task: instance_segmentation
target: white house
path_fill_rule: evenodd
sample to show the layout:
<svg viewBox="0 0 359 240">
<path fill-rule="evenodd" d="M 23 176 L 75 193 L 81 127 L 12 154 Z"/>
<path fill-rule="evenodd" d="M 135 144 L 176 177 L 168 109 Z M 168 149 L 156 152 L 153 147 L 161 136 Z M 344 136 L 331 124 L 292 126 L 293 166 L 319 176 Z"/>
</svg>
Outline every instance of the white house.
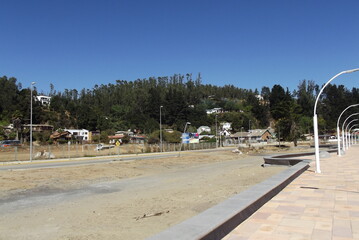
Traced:
<svg viewBox="0 0 359 240">
<path fill-rule="evenodd" d="M 115 132 L 115 135 L 127 135 L 131 137 L 135 136 L 134 135 L 134 131 L 133 133 L 130 129 L 126 131 L 119 131 Z"/>
<path fill-rule="evenodd" d="M 70 132 L 72 136 L 74 136 L 79 140 L 83 140 L 87 141 L 91 140 L 90 137 L 89 131 L 85 129 L 64 129 L 64 131 L 66 131 Z"/>
<path fill-rule="evenodd" d="M 225 122 L 221 123 L 221 125 L 223 130 L 228 130 L 226 131 L 232 130 L 231 125 L 232 124 L 228 122 Z"/>
<path fill-rule="evenodd" d="M 264 99 L 262 95 L 255 95 L 255 96 L 259 101 L 263 101 Z"/>
<path fill-rule="evenodd" d="M 37 101 L 41 102 L 42 105 L 49 105 L 51 100 L 51 97 L 42 95 L 38 95 L 40 96 L 36 96 Z"/>
<path fill-rule="evenodd" d="M 197 133 L 200 134 L 203 132 L 205 132 L 210 133 L 211 131 L 210 127 L 206 126 L 201 126 L 197 129 Z"/>
<path fill-rule="evenodd" d="M 223 109 L 221 108 L 215 108 L 211 109 L 207 109 L 206 112 L 208 115 L 211 114 L 215 113 L 219 113 L 223 112 Z"/>
</svg>

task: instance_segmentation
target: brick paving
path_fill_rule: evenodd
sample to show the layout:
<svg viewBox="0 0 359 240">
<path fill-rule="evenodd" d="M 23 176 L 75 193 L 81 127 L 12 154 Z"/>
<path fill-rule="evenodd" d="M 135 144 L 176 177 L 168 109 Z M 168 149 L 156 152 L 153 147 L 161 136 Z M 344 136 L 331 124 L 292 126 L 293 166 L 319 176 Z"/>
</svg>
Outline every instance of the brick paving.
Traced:
<svg viewBox="0 0 359 240">
<path fill-rule="evenodd" d="M 315 165 L 314 156 L 309 169 L 297 178 L 277 195 L 264 205 L 249 218 L 222 239 L 225 240 L 261 240 L 259 239 L 294 240 L 305 239 L 326 240 L 330 239 L 335 240 L 359 239 L 359 145 L 354 145 L 347 151 L 345 155 L 340 157 L 334 154 L 330 157 L 320 159 L 322 174 L 315 173 Z"/>
</svg>

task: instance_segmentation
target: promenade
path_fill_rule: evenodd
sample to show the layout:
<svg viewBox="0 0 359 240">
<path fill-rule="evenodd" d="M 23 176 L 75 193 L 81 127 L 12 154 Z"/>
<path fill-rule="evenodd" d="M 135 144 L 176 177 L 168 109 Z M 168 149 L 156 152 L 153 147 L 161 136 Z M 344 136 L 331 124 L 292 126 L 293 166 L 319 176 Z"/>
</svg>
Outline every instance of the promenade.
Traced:
<svg viewBox="0 0 359 240">
<path fill-rule="evenodd" d="M 305 239 L 326 240 L 330 239 L 335 240 L 359 239 L 359 145 L 353 145 L 346 153 L 345 155 L 340 157 L 335 154 L 331 154 L 329 158 L 323 158 L 320 160 L 322 174 L 315 173 L 315 165 L 314 156 L 310 168 L 292 182 L 245 221 L 222 239 L 227 240 L 258 240 L 262 239 L 289 240 Z"/>
</svg>

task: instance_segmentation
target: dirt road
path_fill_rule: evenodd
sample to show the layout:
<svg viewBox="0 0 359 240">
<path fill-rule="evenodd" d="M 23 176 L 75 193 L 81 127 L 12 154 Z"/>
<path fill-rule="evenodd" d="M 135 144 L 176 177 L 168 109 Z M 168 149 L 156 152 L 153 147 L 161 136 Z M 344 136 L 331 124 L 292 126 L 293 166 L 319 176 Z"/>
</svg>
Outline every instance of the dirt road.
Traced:
<svg viewBox="0 0 359 240">
<path fill-rule="evenodd" d="M 259 156 L 250 156 L 234 154 L 229 150 L 224 151 L 185 153 L 179 158 L 160 159 L 125 162 L 114 162 L 89 166 L 68 167 L 52 169 L 44 169 L 2 172 L 0 182 L 0 239 L 143 239 L 197 214 L 239 192 L 285 169 L 285 167 L 276 167 L 262 168 L 263 158 Z"/>
</svg>

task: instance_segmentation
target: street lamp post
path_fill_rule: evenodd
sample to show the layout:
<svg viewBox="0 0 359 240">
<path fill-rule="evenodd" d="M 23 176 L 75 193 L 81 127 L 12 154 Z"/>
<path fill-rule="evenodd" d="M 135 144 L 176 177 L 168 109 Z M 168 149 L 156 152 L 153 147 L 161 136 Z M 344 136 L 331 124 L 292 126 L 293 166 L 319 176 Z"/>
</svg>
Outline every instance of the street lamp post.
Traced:
<svg viewBox="0 0 359 240">
<path fill-rule="evenodd" d="M 190 122 L 186 122 L 184 129 L 184 133 L 186 133 L 187 125 L 188 125 L 192 124 Z M 181 142 L 179 152 L 178 157 L 180 157 L 181 150 L 183 142 L 183 138 L 180 139 L 182 139 Z"/>
<path fill-rule="evenodd" d="M 359 113 L 356 113 L 352 114 L 345 119 L 342 126 L 342 132 L 343 146 L 343 150 L 346 150 L 346 144 L 347 146 L 346 142 L 346 140 L 345 127 L 344 129 L 345 124 L 349 118 L 353 117 L 351 116 L 359 115 Z"/>
<path fill-rule="evenodd" d="M 353 135 L 352 140 L 352 145 L 358 144 L 357 143 L 357 136 L 358 128 L 357 128 L 359 125 L 359 124 L 355 124 L 355 127 L 357 127 L 353 129 L 352 134 Z"/>
<path fill-rule="evenodd" d="M 353 140 L 354 135 L 354 131 L 352 132 L 352 128 L 358 126 L 359 124 L 356 124 L 352 125 L 349 129 L 349 133 L 351 133 L 353 134 L 350 134 L 350 139 L 349 137 L 350 142 L 349 140 L 349 146 L 353 145 L 354 143 L 354 138 Z"/>
<path fill-rule="evenodd" d="M 339 125 L 340 119 L 346 110 L 347 110 L 352 107 L 359 106 L 359 104 L 355 104 L 351 105 L 344 109 L 338 118 L 337 123 L 337 139 L 338 151 L 338 155 L 341 156 L 340 143 L 340 130 Z M 344 139 L 343 140 L 344 142 Z"/>
<path fill-rule="evenodd" d="M 318 126 L 318 122 L 316 110 L 317 106 L 320 96 L 327 85 L 333 80 L 339 76 L 343 74 L 357 72 L 355 71 L 359 71 L 359 68 L 356 69 L 348 70 L 347 71 L 343 71 L 339 73 L 333 77 L 323 86 L 318 95 L 315 102 L 314 109 L 313 114 L 314 112 L 313 121 L 314 134 L 315 146 L 315 151 L 316 167 L 316 171 L 317 173 L 321 173 L 320 165 L 319 152 L 319 143 Z"/>
<path fill-rule="evenodd" d="M 161 104 L 160 109 L 160 151 L 163 152 L 163 148 L 162 135 L 162 107 L 163 107 Z"/>
<path fill-rule="evenodd" d="M 216 127 L 215 125 L 216 129 L 216 136 L 215 134 L 216 142 L 216 148 L 218 148 L 218 132 L 217 119 L 218 115 L 215 115 L 215 123 Z"/>
<path fill-rule="evenodd" d="M 35 82 L 31 82 L 30 95 L 30 162 L 32 162 L 33 151 L 32 130 L 32 123 L 33 107 L 33 86 L 37 83 Z"/>
<path fill-rule="evenodd" d="M 241 127 L 241 136 L 240 143 L 242 143 L 243 133 L 243 128 L 245 127 Z"/>
<path fill-rule="evenodd" d="M 249 147 L 251 143 L 251 120 L 249 120 Z"/>
<path fill-rule="evenodd" d="M 348 123 L 345 129 L 346 135 L 346 148 L 349 149 L 350 145 L 350 133 L 348 129 L 351 123 L 357 121 L 359 121 L 359 119 L 354 119 Z"/>
<path fill-rule="evenodd" d="M 280 127 L 278 124 L 278 148 L 280 149 L 281 148 L 280 141 Z"/>
<path fill-rule="evenodd" d="M 355 134 L 354 137 L 354 144 L 357 144 L 358 135 L 357 137 L 359 129 L 354 129 L 353 134 Z"/>
</svg>

